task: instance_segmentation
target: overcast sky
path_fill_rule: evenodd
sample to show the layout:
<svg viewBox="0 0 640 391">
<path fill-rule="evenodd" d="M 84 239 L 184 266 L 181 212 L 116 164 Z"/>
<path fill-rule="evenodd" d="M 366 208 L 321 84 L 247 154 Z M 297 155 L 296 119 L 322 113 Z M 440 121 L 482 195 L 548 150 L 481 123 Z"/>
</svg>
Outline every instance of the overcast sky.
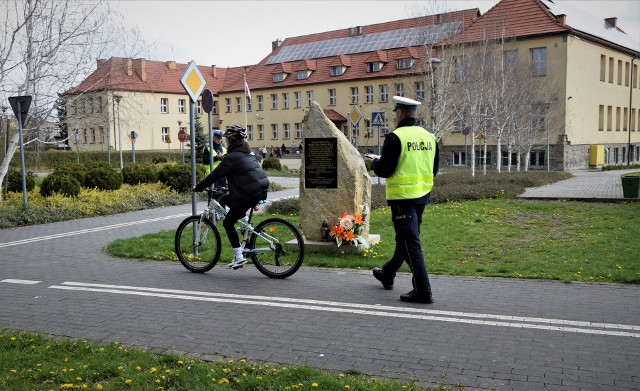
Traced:
<svg viewBox="0 0 640 391">
<path fill-rule="evenodd" d="M 223 67 L 231 67 L 256 64 L 271 52 L 271 41 L 297 36 L 409 18 L 422 15 L 478 7 L 483 14 L 498 2 L 482 0 L 433 1 L 369 0 L 298 0 L 278 1 L 218 0 L 214 1 L 134 0 L 111 0 L 112 4 L 132 26 L 137 26 L 145 40 L 151 44 L 148 59 L 161 61 L 174 60 L 183 64 L 193 60 L 200 66 L 215 65 Z M 640 0 L 568 0 L 570 4 L 603 19 L 607 17 L 618 17 L 618 26 L 640 43 Z"/>
</svg>

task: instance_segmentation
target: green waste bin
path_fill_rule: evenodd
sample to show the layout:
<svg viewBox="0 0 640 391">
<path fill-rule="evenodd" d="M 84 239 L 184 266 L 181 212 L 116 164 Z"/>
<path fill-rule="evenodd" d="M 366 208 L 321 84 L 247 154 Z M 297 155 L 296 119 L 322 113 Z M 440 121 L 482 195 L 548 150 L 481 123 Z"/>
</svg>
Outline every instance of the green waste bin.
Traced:
<svg viewBox="0 0 640 391">
<path fill-rule="evenodd" d="M 634 176 L 628 175 L 630 176 L 622 176 L 622 182 L 623 194 L 624 198 L 639 198 L 640 188 L 640 176 Z"/>
</svg>

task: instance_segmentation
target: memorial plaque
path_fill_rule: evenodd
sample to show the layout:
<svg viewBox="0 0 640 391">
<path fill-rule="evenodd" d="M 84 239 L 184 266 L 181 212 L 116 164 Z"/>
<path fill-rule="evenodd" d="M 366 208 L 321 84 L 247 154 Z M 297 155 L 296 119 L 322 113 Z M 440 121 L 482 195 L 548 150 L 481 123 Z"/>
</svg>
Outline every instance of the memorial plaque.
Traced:
<svg viewBox="0 0 640 391">
<path fill-rule="evenodd" d="M 328 189 L 337 189 L 338 182 L 337 173 L 338 169 L 337 164 L 337 138 L 306 138 L 304 150 L 305 166 L 305 188 Z"/>
</svg>

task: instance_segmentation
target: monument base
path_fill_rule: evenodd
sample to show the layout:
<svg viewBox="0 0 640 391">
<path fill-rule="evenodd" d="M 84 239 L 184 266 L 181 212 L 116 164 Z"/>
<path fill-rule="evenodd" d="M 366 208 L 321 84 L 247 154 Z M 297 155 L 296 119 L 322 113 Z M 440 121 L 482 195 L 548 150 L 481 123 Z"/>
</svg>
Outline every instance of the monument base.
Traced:
<svg viewBox="0 0 640 391">
<path fill-rule="evenodd" d="M 305 238 L 304 240 L 305 246 L 305 251 L 312 252 L 342 253 L 347 254 L 357 254 L 365 251 L 366 250 L 351 244 L 343 244 L 338 247 L 334 239 L 327 241 L 321 241 L 309 240 Z M 370 244 L 369 248 L 371 248 L 380 242 L 380 235 L 376 234 L 369 234 L 368 238 Z"/>
</svg>

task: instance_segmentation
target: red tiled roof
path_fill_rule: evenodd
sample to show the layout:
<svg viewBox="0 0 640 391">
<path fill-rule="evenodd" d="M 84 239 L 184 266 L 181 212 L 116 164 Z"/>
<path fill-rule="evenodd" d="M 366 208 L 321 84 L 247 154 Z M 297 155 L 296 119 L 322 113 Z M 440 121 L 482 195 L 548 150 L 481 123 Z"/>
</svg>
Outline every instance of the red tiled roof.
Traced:
<svg viewBox="0 0 640 391">
<path fill-rule="evenodd" d="M 347 119 L 343 116 L 334 110 L 332 109 L 323 109 L 324 113 L 326 117 L 330 120 L 334 122 L 347 122 Z"/>
<path fill-rule="evenodd" d="M 453 38 L 448 42 L 475 42 L 490 39 L 508 38 L 532 36 L 560 33 L 570 31 L 567 27 L 562 25 L 550 11 L 538 0 L 502 0 L 479 18 L 458 36 Z"/>
<path fill-rule="evenodd" d="M 113 57 L 108 60 L 98 62 L 97 69 L 77 86 L 67 91 L 68 94 L 91 91 L 107 90 L 169 93 L 186 94 L 185 90 L 180 81 L 188 65 L 169 61 L 164 62 L 139 59 L 132 59 Z M 210 89 L 216 96 L 224 84 L 226 76 L 232 68 L 222 68 L 214 66 L 197 66 L 206 82 L 206 88 Z"/>
<path fill-rule="evenodd" d="M 278 64 L 267 64 L 268 60 L 279 53 L 283 48 L 289 46 L 348 37 L 349 33 L 348 29 L 332 31 L 284 39 L 286 40 L 247 73 L 247 82 L 252 91 L 297 85 L 305 85 L 341 81 L 385 77 L 426 71 L 426 60 L 432 56 L 424 46 L 381 50 L 383 54 L 379 54 L 381 61 L 387 61 L 380 72 L 367 72 L 366 62 L 373 52 L 357 53 L 312 59 L 316 64 L 315 68 L 308 68 L 315 71 L 306 79 L 298 80 L 294 77 L 288 77 L 282 82 L 274 83 L 272 75 L 282 65 Z M 463 28 L 472 24 L 473 20 L 480 14 L 478 8 L 442 14 L 382 23 L 360 27 L 363 35 L 451 22 L 460 22 Z M 241 92 L 244 87 L 241 78 L 233 82 L 228 76 L 221 92 Z M 413 68 L 397 70 L 394 62 L 400 58 L 408 58 L 407 51 L 417 60 Z M 330 76 L 330 67 L 341 65 L 349 67 L 342 76 Z M 298 60 L 283 64 L 292 64 L 292 69 L 297 70 L 301 69 Z"/>
</svg>

